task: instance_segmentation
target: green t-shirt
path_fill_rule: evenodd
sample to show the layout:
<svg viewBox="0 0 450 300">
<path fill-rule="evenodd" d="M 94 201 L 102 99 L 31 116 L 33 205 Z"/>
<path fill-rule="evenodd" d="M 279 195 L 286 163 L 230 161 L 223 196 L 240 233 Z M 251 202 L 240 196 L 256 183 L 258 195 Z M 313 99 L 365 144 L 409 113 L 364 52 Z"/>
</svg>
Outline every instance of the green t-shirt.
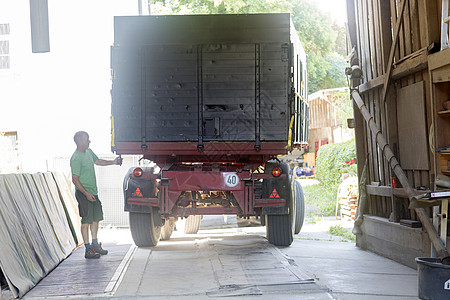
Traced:
<svg viewBox="0 0 450 300">
<path fill-rule="evenodd" d="M 94 152 L 90 149 L 87 149 L 85 153 L 81 152 L 75 151 L 71 158 L 70 163 L 72 174 L 79 176 L 79 179 L 84 188 L 90 193 L 94 195 L 98 195 L 94 165 L 98 158 Z"/>
</svg>

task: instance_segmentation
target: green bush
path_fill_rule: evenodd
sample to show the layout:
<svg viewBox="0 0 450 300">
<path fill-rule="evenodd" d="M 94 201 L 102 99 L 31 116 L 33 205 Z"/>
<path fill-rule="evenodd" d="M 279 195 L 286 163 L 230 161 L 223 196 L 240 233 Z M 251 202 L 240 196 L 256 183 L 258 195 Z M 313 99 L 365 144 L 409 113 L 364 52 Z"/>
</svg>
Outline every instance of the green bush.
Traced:
<svg viewBox="0 0 450 300">
<path fill-rule="evenodd" d="M 316 161 L 316 178 L 324 185 L 331 185 L 333 186 L 339 184 L 340 178 L 342 173 L 355 172 L 356 174 L 356 155 L 355 140 L 353 139 L 347 142 L 323 145 L 319 148 Z"/>
<path fill-rule="evenodd" d="M 302 186 L 306 203 L 311 205 L 319 209 L 312 214 L 322 216 L 331 216 L 335 214 L 336 198 L 337 191 L 338 185 L 329 186 L 331 185 L 326 186 L 322 184 L 316 184 L 314 185 Z"/>
</svg>

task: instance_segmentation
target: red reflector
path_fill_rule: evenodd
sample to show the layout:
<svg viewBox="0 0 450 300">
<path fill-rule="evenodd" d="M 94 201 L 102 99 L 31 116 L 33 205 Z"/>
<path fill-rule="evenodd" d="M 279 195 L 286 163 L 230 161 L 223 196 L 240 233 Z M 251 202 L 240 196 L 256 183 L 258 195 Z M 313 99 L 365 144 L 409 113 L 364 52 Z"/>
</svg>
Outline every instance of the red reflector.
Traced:
<svg viewBox="0 0 450 300">
<path fill-rule="evenodd" d="M 134 176 L 139 177 L 143 175 L 143 170 L 140 168 L 135 168 L 133 172 Z"/>
<path fill-rule="evenodd" d="M 143 196 L 139 188 L 138 187 L 133 195 L 135 197 L 143 197 Z"/>
<path fill-rule="evenodd" d="M 274 168 L 272 171 L 272 175 L 275 177 L 279 177 L 281 174 L 281 169 L 279 168 Z"/>
<path fill-rule="evenodd" d="M 275 188 L 272 193 L 269 197 L 270 198 L 280 198 L 280 197 L 277 191 L 276 190 Z"/>
</svg>

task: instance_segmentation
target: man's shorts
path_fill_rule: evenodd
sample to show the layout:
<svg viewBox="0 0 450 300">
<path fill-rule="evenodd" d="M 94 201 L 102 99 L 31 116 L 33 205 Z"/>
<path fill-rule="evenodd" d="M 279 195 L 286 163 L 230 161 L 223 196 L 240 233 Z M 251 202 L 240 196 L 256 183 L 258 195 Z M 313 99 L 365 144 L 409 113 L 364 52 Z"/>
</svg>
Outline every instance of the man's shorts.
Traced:
<svg viewBox="0 0 450 300">
<path fill-rule="evenodd" d="M 98 196 L 94 195 L 97 201 L 93 202 L 89 201 L 83 193 L 78 190 L 77 189 L 75 195 L 78 203 L 79 213 L 81 217 L 81 223 L 84 224 L 86 223 L 91 224 L 94 222 L 98 222 L 103 220 L 103 214 L 101 201 L 99 200 Z"/>
</svg>

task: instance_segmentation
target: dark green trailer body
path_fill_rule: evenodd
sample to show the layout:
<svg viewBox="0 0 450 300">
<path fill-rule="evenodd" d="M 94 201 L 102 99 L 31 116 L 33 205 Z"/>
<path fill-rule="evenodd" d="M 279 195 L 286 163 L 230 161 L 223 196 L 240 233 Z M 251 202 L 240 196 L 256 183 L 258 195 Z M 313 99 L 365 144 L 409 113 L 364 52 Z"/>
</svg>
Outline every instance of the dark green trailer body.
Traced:
<svg viewBox="0 0 450 300">
<path fill-rule="evenodd" d="M 208 142 L 244 142 L 253 143 L 256 149 L 266 142 L 280 142 L 272 151 L 274 155 L 286 153 L 286 149 L 308 143 L 306 94 L 307 86 L 306 56 L 288 14 L 258 14 L 254 15 L 215 15 L 115 17 L 114 44 L 112 48 L 111 63 L 113 79 L 112 96 L 113 138 L 113 149 L 119 154 L 141 154 L 153 142 L 195 142 L 199 147 Z"/>
<path fill-rule="evenodd" d="M 114 43 L 111 52 L 112 84 L 112 149 L 118 154 L 137 154 L 156 163 L 160 168 L 159 172 L 149 168 L 130 169 L 124 180 L 125 210 L 130 212 L 130 227 L 136 246 L 155 246 L 161 238 L 168 239 L 173 230 L 175 218 L 213 214 L 232 214 L 244 217 L 257 216 L 266 221 L 268 242 L 286 247 L 292 243 L 294 233 L 300 230 L 304 214 L 304 201 L 288 166 L 273 159 L 307 143 L 308 137 L 307 85 L 307 59 L 288 14 L 258 14 L 254 15 L 213 15 L 116 17 Z"/>
</svg>

